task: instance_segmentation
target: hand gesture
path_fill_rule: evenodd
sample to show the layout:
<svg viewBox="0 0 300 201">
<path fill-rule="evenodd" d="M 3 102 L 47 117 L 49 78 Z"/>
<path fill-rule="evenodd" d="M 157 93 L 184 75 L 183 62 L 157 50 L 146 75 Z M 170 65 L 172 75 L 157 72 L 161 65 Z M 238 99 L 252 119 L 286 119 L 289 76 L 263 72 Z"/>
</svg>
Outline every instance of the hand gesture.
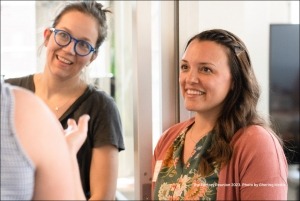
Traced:
<svg viewBox="0 0 300 201">
<path fill-rule="evenodd" d="M 68 127 L 65 131 L 65 135 L 68 146 L 71 153 L 71 154 L 76 156 L 77 153 L 80 148 L 84 142 L 87 136 L 88 126 L 88 122 L 90 118 L 89 115 L 83 115 L 79 118 L 78 123 L 77 125 L 76 122 L 74 119 L 68 119 Z"/>
</svg>

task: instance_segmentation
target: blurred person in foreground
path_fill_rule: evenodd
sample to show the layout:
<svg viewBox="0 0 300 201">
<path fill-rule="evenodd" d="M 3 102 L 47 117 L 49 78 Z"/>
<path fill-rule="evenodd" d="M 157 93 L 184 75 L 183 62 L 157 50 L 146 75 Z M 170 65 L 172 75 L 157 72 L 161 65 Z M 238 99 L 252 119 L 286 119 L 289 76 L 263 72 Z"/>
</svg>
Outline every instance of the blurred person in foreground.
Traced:
<svg viewBox="0 0 300 201">
<path fill-rule="evenodd" d="M 1 200 L 85 200 L 80 178 L 78 165 L 76 155 L 79 149 L 85 140 L 87 135 L 89 115 L 82 115 L 79 120 L 77 125 L 74 119 L 68 119 L 68 129 L 64 130 L 58 121 L 55 116 L 43 102 L 31 92 L 19 87 L 14 87 L 5 83 L 1 83 Z"/>
</svg>

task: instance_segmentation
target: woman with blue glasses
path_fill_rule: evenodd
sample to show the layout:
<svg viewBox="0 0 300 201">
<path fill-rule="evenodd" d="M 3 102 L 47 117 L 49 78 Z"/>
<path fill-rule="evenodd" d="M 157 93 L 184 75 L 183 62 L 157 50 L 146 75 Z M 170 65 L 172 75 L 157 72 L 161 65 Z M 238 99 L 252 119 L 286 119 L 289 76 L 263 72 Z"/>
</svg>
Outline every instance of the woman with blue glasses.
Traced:
<svg viewBox="0 0 300 201">
<path fill-rule="evenodd" d="M 77 154 L 83 188 L 87 199 L 104 200 L 113 200 L 115 196 L 118 170 L 118 153 L 125 149 L 122 134 L 122 128 L 120 116 L 114 100 L 110 96 L 84 81 L 82 78 L 83 69 L 96 59 L 98 53 L 97 51 L 107 35 L 107 30 L 106 13 L 110 11 L 103 9 L 102 4 L 92 1 L 86 1 L 80 2 L 77 1 L 67 4 L 55 18 L 51 28 L 47 28 L 44 32 L 44 45 L 46 48 L 46 59 L 44 72 L 24 77 L 8 79 L 6 82 L 26 88 L 32 91 L 46 103 L 59 120 L 64 128 L 67 128 L 67 122 L 70 117 L 76 120 L 83 114 L 88 114 L 90 117 L 88 135 L 87 139 Z"/>
</svg>

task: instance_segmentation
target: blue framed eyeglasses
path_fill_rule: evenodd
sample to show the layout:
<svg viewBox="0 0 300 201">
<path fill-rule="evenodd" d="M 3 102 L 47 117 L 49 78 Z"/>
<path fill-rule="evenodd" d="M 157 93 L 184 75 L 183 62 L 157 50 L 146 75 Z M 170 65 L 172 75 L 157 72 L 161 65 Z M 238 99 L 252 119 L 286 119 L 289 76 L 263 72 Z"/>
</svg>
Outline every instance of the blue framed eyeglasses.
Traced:
<svg viewBox="0 0 300 201">
<path fill-rule="evenodd" d="M 86 41 L 82 40 L 79 40 L 73 37 L 67 32 L 66 31 L 53 28 L 50 28 L 50 31 L 54 32 L 54 39 L 57 44 L 62 47 L 64 47 L 70 44 L 73 39 L 75 41 L 74 48 L 75 53 L 80 56 L 86 56 L 92 52 L 96 52 L 96 49 L 92 47 L 92 45 Z"/>
</svg>

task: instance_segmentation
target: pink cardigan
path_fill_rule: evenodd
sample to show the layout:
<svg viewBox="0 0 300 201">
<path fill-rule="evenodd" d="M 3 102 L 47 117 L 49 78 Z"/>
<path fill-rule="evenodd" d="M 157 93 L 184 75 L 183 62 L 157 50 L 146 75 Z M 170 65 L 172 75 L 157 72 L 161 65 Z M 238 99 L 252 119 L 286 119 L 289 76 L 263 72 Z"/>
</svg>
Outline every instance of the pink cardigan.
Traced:
<svg viewBox="0 0 300 201">
<path fill-rule="evenodd" d="M 260 126 L 251 126 L 243 130 L 239 130 L 234 136 L 231 142 L 233 149 L 233 154 L 229 163 L 221 168 L 219 175 L 219 179 L 217 191 L 217 200 L 287 200 L 287 179 L 288 171 L 286 159 L 282 148 L 277 139 L 270 133 Z M 154 171 L 155 164 L 157 160 L 163 160 L 165 153 L 168 148 L 183 129 L 190 125 L 194 122 L 194 117 L 184 122 L 176 124 L 164 132 L 155 148 L 152 163 L 152 171 Z M 154 188 L 155 182 L 152 183 L 152 188 Z"/>
</svg>

